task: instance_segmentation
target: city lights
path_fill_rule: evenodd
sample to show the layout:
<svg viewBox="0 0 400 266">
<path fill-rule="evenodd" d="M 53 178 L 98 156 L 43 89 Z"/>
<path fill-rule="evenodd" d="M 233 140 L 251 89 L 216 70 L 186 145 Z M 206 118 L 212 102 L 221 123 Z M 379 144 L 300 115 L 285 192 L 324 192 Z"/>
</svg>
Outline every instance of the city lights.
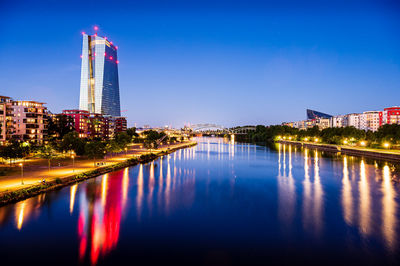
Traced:
<svg viewBox="0 0 400 266">
<path fill-rule="evenodd" d="M 364 141 L 362 141 L 360 142 L 361 146 L 366 146 L 366 142 Z"/>
<path fill-rule="evenodd" d="M 389 148 L 390 146 L 391 145 L 387 142 L 386 142 L 382 145 L 386 148 Z"/>
<path fill-rule="evenodd" d="M 319 140 L 320 139 L 316 138 L 315 137 L 314 142 L 318 142 Z"/>
<path fill-rule="evenodd" d="M 19 163 L 19 165 L 21 168 L 21 184 L 24 185 L 23 177 L 24 177 L 23 167 L 23 163 Z"/>
<path fill-rule="evenodd" d="M 344 144 L 346 145 L 347 143 L 348 145 L 348 141 L 346 140 L 344 140 L 343 143 Z"/>
</svg>

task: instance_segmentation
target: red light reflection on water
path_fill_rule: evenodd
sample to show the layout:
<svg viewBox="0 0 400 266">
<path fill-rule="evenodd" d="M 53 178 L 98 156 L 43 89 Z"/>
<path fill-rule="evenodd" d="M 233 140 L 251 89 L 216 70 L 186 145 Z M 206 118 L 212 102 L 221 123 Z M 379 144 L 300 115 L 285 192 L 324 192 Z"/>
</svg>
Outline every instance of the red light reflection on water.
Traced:
<svg viewBox="0 0 400 266">
<path fill-rule="evenodd" d="M 103 257 L 116 247 L 118 242 L 122 215 L 125 206 L 123 198 L 129 182 L 125 181 L 128 176 L 128 169 L 103 175 L 101 183 L 87 183 L 85 189 L 81 189 L 81 208 L 78 223 L 79 253 L 79 258 L 82 262 L 88 254 L 92 265 L 96 264 L 101 256 Z"/>
</svg>

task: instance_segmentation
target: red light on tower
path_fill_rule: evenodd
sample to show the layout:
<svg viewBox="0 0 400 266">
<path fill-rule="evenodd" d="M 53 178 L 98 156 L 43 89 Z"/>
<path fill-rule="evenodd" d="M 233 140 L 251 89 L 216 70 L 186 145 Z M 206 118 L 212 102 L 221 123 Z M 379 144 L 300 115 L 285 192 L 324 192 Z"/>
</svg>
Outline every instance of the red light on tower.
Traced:
<svg viewBox="0 0 400 266">
<path fill-rule="evenodd" d="M 111 56 L 108 58 L 111 60 L 114 58 Z"/>
<path fill-rule="evenodd" d="M 98 30 L 98 26 L 94 26 L 94 30 L 97 31 Z"/>
<path fill-rule="evenodd" d="M 86 34 L 83 30 L 81 34 L 84 35 Z"/>
<path fill-rule="evenodd" d="M 116 63 L 119 64 L 119 61 L 117 59 Z"/>
<path fill-rule="evenodd" d="M 106 53 L 104 53 L 104 56 L 106 56 Z"/>
<path fill-rule="evenodd" d="M 116 51 L 118 48 L 118 46 L 115 46 Z"/>
<path fill-rule="evenodd" d="M 83 55 L 80 55 L 80 58 L 83 58 Z"/>
<path fill-rule="evenodd" d="M 107 40 L 107 37 L 104 37 L 105 40 Z"/>
</svg>

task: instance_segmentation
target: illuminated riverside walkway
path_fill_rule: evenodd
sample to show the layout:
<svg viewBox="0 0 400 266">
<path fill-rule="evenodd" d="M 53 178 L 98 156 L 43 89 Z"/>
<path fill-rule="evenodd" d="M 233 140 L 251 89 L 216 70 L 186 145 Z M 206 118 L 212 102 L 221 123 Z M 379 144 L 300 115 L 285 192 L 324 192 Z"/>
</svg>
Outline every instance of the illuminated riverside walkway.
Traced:
<svg viewBox="0 0 400 266">
<path fill-rule="evenodd" d="M 37 184 L 44 179 L 47 181 L 52 181 L 58 178 L 68 177 L 72 175 L 95 169 L 93 159 L 85 159 L 77 158 L 73 161 L 71 158 L 59 160 L 53 160 L 53 164 L 49 172 L 48 168 L 48 164 L 47 160 L 41 159 L 35 159 L 24 162 L 23 169 L 17 163 L 12 172 L 6 176 L 0 176 L 0 193 L 6 191 L 10 191 L 22 188 L 28 187 L 33 184 Z M 142 148 L 142 144 L 131 144 L 126 151 L 113 155 L 107 154 L 104 159 L 96 159 L 96 162 L 105 164 L 100 166 L 110 165 L 121 162 L 125 160 L 133 157 L 160 151 L 165 150 L 169 148 L 172 149 L 187 145 L 189 142 L 181 143 L 166 145 L 162 145 L 156 150 L 149 150 Z"/>
</svg>

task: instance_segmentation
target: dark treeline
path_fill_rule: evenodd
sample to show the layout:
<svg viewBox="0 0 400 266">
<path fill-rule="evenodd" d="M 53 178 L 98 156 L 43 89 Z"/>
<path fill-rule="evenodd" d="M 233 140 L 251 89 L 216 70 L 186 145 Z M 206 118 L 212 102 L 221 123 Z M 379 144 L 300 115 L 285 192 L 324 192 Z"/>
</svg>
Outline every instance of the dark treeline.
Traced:
<svg viewBox="0 0 400 266">
<path fill-rule="evenodd" d="M 245 135 L 237 135 L 237 141 L 247 141 L 256 143 L 269 142 L 280 139 L 284 140 L 303 141 L 317 142 L 331 144 L 342 144 L 366 146 L 376 148 L 399 148 L 400 140 L 400 125 L 393 124 L 391 125 L 383 125 L 376 132 L 360 130 L 353 127 L 332 128 L 328 128 L 321 130 L 316 126 L 305 130 L 280 125 L 268 126 L 258 125 L 255 131 L 251 131 Z"/>
</svg>

